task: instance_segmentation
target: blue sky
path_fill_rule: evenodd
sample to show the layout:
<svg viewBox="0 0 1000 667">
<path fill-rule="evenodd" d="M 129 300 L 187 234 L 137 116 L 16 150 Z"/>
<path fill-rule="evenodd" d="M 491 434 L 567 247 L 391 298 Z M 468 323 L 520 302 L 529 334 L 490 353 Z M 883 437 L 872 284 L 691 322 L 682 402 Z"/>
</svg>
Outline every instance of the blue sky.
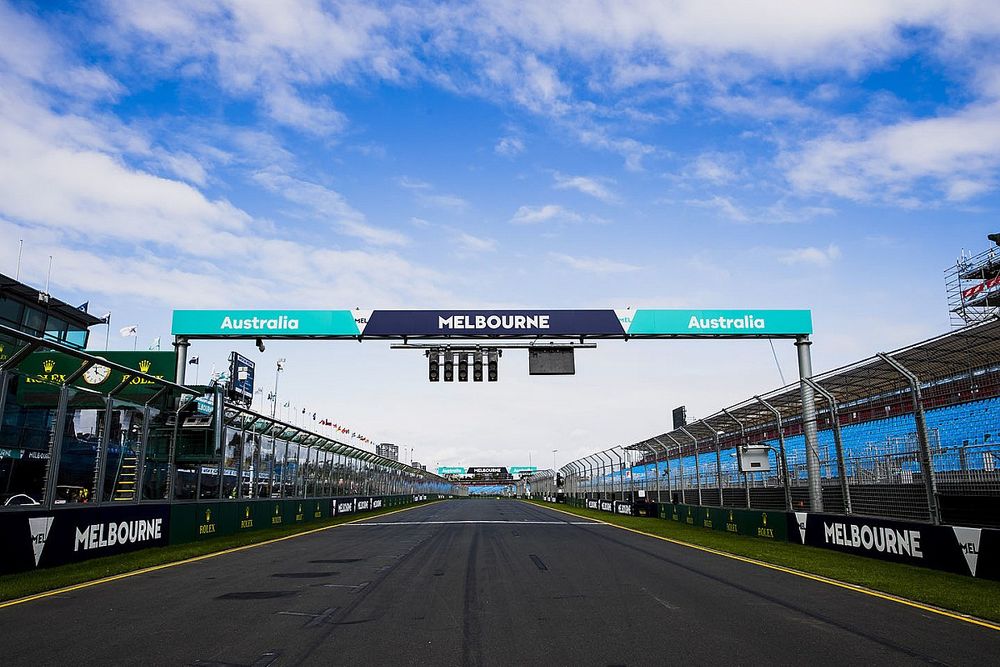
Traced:
<svg viewBox="0 0 1000 667">
<path fill-rule="evenodd" d="M 819 371 L 940 333 L 949 326 L 941 273 L 964 248 L 983 249 L 996 223 L 1000 132 L 1000 5 L 994 2 L 843 2 L 826 7 L 796 2 L 361 3 L 142 0 L 104 3 L 0 2 L 0 233 L 0 267 L 13 274 L 19 238 L 26 243 L 22 278 L 42 286 L 49 255 L 53 255 L 52 293 L 113 314 L 113 327 L 140 324 L 140 344 L 167 337 L 173 308 L 692 307 L 811 308 L 816 322 L 814 364 Z M 507 356 L 497 386 L 430 386 L 423 359 L 379 344 L 279 344 L 237 347 L 257 360 L 266 379 L 278 356 L 290 360 L 280 383 L 284 399 L 377 438 L 410 447 L 425 464 L 516 465 L 572 456 L 662 431 L 675 404 L 698 416 L 782 384 L 766 342 L 736 343 L 610 343 L 578 356 L 576 378 L 526 378 L 524 358 Z M 224 363 L 229 346 L 202 343 L 203 374 Z M 777 349 L 785 378 L 795 374 L 790 344 Z"/>
</svg>

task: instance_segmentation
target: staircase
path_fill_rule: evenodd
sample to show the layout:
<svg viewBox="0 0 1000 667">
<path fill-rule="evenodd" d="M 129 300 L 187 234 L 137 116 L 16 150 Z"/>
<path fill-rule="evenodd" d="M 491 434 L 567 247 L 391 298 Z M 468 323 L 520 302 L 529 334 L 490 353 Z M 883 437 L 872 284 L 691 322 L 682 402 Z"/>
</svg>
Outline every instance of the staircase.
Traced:
<svg viewBox="0 0 1000 667">
<path fill-rule="evenodd" d="M 137 458 L 133 452 L 123 452 L 119 465 L 113 488 L 112 501 L 131 501 L 136 498 L 137 468 Z"/>
</svg>

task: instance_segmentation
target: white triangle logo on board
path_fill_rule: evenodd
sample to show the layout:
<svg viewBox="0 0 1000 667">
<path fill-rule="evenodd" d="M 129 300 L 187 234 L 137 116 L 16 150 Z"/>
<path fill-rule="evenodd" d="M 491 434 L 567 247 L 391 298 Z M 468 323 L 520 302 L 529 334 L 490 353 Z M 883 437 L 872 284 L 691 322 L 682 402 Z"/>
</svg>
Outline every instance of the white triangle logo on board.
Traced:
<svg viewBox="0 0 1000 667">
<path fill-rule="evenodd" d="M 635 312 L 635 310 L 629 309 L 613 309 L 626 334 L 629 332 Z"/>
<path fill-rule="evenodd" d="M 47 540 L 54 517 L 30 517 L 28 520 L 36 568 L 37 567 Z"/>
<path fill-rule="evenodd" d="M 352 311 L 359 334 L 364 334 L 364 331 L 373 314 L 374 310 L 363 310 L 357 309 Z"/>
<path fill-rule="evenodd" d="M 807 512 L 795 512 L 796 521 L 798 526 L 801 542 L 804 546 L 805 542 L 807 520 Z"/>
<path fill-rule="evenodd" d="M 967 562 L 971 575 L 976 577 L 976 572 L 978 557 L 981 534 L 981 528 L 973 528 L 953 526 L 954 532 L 960 547 Z"/>
</svg>

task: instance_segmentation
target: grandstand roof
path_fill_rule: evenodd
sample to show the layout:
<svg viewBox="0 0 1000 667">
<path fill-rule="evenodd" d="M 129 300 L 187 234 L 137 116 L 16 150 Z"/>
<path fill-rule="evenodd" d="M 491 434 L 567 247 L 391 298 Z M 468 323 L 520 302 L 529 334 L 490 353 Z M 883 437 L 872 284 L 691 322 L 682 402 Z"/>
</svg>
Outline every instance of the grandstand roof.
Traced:
<svg viewBox="0 0 1000 667">
<path fill-rule="evenodd" d="M 917 377 L 923 387 L 946 379 L 973 375 L 976 370 L 996 364 L 1000 361 L 1000 320 L 992 320 L 962 328 L 885 354 Z M 746 429 L 774 423 L 774 415 L 761 401 L 765 402 L 780 413 L 786 423 L 801 420 L 800 383 L 796 382 L 757 397 L 752 397 L 688 425 L 629 445 L 628 449 L 647 451 L 647 446 L 661 452 L 663 447 L 689 449 L 695 444 L 692 435 L 698 442 L 713 441 L 716 435 L 724 437 L 741 434 L 740 422 Z M 894 392 L 905 392 L 910 388 L 907 379 L 881 356 L 875 355 L 849 365 L 813 376 L 813 381 L 831 394 L 840 406 L 862 399 Z M 817 409 L 826 407 L 825 399 L 817 393 L 815 397 Z"/>
<path fill-rule="evenodd" d="M 270 417 L 227 402 L 223 411 L 225 426 L 237 427 L 266 436 L 271 436 L 297 444 L 351 457 L 355 459 L 372 462 L 391 468 L 402 470 L 438 480 L 445 480 L 436 474 L 421 470 L 401 462 L 350 445 L 310 431 L 303 427 L 290 424 L 274 417 Z"/>
</svg>

